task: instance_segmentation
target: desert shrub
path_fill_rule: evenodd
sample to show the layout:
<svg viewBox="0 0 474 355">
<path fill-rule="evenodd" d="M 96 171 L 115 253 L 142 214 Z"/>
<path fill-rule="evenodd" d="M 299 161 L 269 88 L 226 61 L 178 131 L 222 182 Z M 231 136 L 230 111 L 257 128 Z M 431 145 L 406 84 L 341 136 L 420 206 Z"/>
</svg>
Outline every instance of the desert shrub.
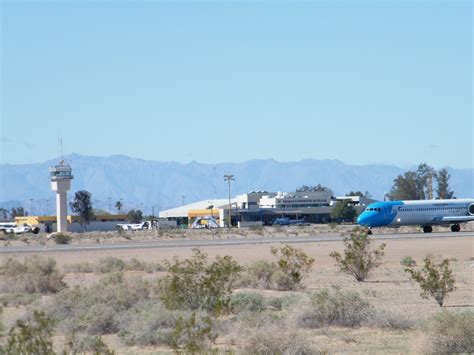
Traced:
<svg viewBox="0 0 474 355">
<path fill-rule="evenodd" d="M 81 262 L 79 263 L 63 265 L 65 266 L 63 268 L 66 273 L 90 273 L 94 272 L 94 266 L 92 265 L 88 262 Z"/>
<path fill-rule="evenodd" d="M 242 292 L 240 293 L 232 294 L 229 305 L 231 310 L 235 313 L 239 313 L 245 311 L 256 312 L 260 312 L 265 310 L 265 305 L 264 298 L 260 294 L 253 292 Z"/>
<path fill-rule="evenodd" d="M 300 301 L 301 297 L 301 296 L 293 294 L 289 295 L 286 295 L 282 297 L 270 297 L 265 300 L 265 303 L 266 307 L 271 308 L 278 311 L 283 309 L 292 307 L 293 306 Z"/>
<path fill-rule="evenodd" d="M 6 354 L 31 354 L 54 355 L 52 337 L 54 327 L 54 323 L 52 319 L 48 317 L 42 312 L 38 311 L 34 311 L 32 319 L 28 319 L 27 321 L 19 320 L 17 321 L 15 326 L 11 328 L 8 334 L 5 346 L 3 350 L 0 347 L 0 353 L 4 352 Z"/>
<path fill-rule="evenodd" d="M 292 247 L 288 245 L 279 248 L 271 247 L 271 253 L 277 257 L 277 262 L 270 262 L 262 260 L 254 262 L 247 267 L 245 272 L 240 281 L 240 285 L 246 287 L 252 287 L 268 289 L 285 290 L 294 290 L 302 287 L 301 281 L 308 275 L 314 263 L 314 259 L 308 256 L 303 250 Z"/>
<path fill-rule="evenodd" d="M 119 317 L 119 337 L 128 345 L 167 345 L 171 346 L 173 343 L 173 332 L 177 321 L 179 317 L 184 315 L 186 311 L 167 310 L 160 300 L 144 300 L 137 303 Z"/>
<path fill-rule="evenodd" d="M 16 307 L 21 305 L 24 306 L 28 305 L 38 300 L 41 296 L 41 294 L 35 293 L 23 293 L 19 292 L 21 293 L 10 293 L 4 294 L 0 296 L 0 304 L 6 307 L 7 306 L 14 306 Z"/>
<path fill-rule="evenodd" d="M 330 222 L 332 223 L 329 223 L 329 226 L 331 230 L 333 230 L 337 228 L 338 224 L 334 222 Z"/>
<path fill-rule="evenodd" d="M 431 353 L 439 353 L 443 354 L 454 353 L 474 353 L 474 312 L 470 310 L 466 311 L 462 311 L 452 312 L 444 311 L 437 314 L 429 320 L 422 326 L 422 330 L 425 334 L 424 351 Z"/>
<path fill-rule="evenodd" d="M 250 354 L 273 355 L 273 354 L 286 355 L 291 355 L 316 354 L 320 353 L 305 336 L 294 331 L 272 326 L 274 327 L 264 327 L 258 330 L 248 339 L 245 342 L 244 352 Z"/>
<path fill-rule="evenodd" d="M 198 352 L 201 353 L 206 350 L 210 350 L 212 344 L 216 341 L 217 335 L 213 330 L 213 324 L 210 317 L 207 315 L 201 314 L 194 311 L 187 317 L 180 316 L 176 322 L 172 335 L 172 347 L 176 350 L 184 350 L 185 353 L 194 353 Z"/>
<path fill-rule="evenodd" d="M 364 325 L 371 327 L 384 328 L 396 329 L 400 330 L 404 330 L 413 328 L 416 323 L 413 319 L 407 317 L 407 316 L 386 311 L 374 310 L 370 316 L 367 320 Z"/>
<path fill-rule="evenodd" d="M 364 281 L 369 275 L 371 271 L 379 266 L 381 258 L 384 256 L 384 251 L 385 245 L 384 243 L 374 250 L 371 249 L 371 239 L 369 239 L 367 233 L 356 228 L 355 228 L 349 237 L 344 237 L 344 242 L 345 248 L 343 257 L 339 252 L 335 251 L 331 252 L 330 256 L 334 258 L 338 267 L 341 271 L 349 274 L 355 277 L 357 281 Z"/>
<path fill-rule="evenodd" d="M 62 233 L 56 233 L 58 234 L 54 234 L 54 240 L 56 244 L 68 244 L 71 242 L 72 238 L 70 235 Z"/>
<path fill-rule="evenodd" d="M 259 260 L 252 263 L 246 267 L 245 271 L 242 275 L 239 284 L 244 287 L 250 287 L 266 289 L 272 289 L 272 275 L 278 270 L 278 266 L 274 263 L 263 260 Z"/>
<path fill-rule="evenodd" d="M 63 281 L 64 275 L 58 271 L 55 259 L 36 256 L 26 258 L 21 262 L 11 257 L 6 260 L 0 267 L 0 290 L 4 292 L 33 293 L 42 293 L 44 294 L 57 292 L 66 286 Z"/>
<path fill-rule="evenodd" d="M 400 264 L 403 266 L 411 267 L 416 266 L 416 261 L 410 256 L 406 256 L 401 259 Z"/>
<path fill-rule="evenodd" d="M 118 331 L 118 326 L 120 314 L 126 311 L 139 301 L 149 299 L 150 290 L 148 284 L 138 279 L 125 280 L 120 274 L 112 273 L 103 278 L 101 281 L 89 287 L 81 287 L 77 286 L 71 289 L 66 289 L 56 295 L 54 299 L 51 313 L 58 322 L 62 329 L 68 334 L 76 332 L 84 332 L 91 335 L 98 335 L 114 333 Z"/>
<path fill-rule="evenodd" d="M 263 235 L 264 227 L 261 225 L 251 225 L 249 228 L 250 231 L 257 234 L 262 235 Z"/>
<path fill-rule="evenodd" d="M 158 271 L 165 271 L 164 267 L 158 263 L 154 263 L 142 261 L 136 258 L 132 258 L 131 260 L 127 261 L 114 257 L 107 257 L 99 260 L 95 265 L 88 262 L 82 262 L 74 264 L 66 265 L 64 267 L 65 272 L 82 273 L 93 273 L 91 272 L 103 273 L 118 272 L 127 270 L 132 271 L 142 271 L 150 273 Z"/>
<path fill-rule="evenodd" d="M 137 271 L 142 271 L 146 272 L 151 273 L 158 271 L 164 271 L 165 269 L 161 264 L 142 261 L 136 258 L 132 258 L 130 261 L 126 262 L 126 270 Z"/>
<path fill-rule="evenodd" d="M 67 354 L 69 352 L 73 354 L 83 354 L 108 355 L 112 355 L 116 353 L 109 349 L 100 336 L 83 335 L 77 336 L 75 335 L 67 339 L 67 347 L 68 352 L 64 350 L 64 354 Z"/>
<path fill-rule="evenodd" d="M 229 256 L 219 257 L 218 255 L 213 263 L 208 263 L 207 259 L 207 255 L 198 249 L 194 249 L 194 257 L 181 261 L 176 258 L 172 264 L 167 262 L 169 275 L 159 280 L 158 289 L 159 297 L 168 309 L 189 309 L 191 310 L 202 309 L 218 313 L 227 308 L 232 292 L 233 286 L 242 268 Z"/>
<path fill-rule="evenodd" d="M 96 272 L 103 273 L 117 272 L 125 270 L 126 266 L 125 262 L 122 259 L 110 256 L 107 257 L 103 258 L 101 258 L 98 262 L 98 263 L 95 268 Z"/>
<path fill-rule="evenodd" d="M 4 332 L 3 317 L 3 308 L 4 307 L 0 306 L 0 338 L 1 340 L 4 336 Z M 3 354 L 4 350 L 4 349 L 1 344 L 0 347 L 0 354 Z"/>
<path fill-rule="evenodd" d="M 302 249 L 298 249 L 289 245 L 285 245 L 279 248 L 273 247 L 270 249 L 272 254 L 277 257 L 277 264 L 281 272 L 291 280 L 292 282 L 285 281 L 278 283 L 280 290 L 284 285 L 286 290 L 292 290 L 301 286 L 301 282 L 304 277 L 308 275 L 314 263 L 314 259 L 306 254 Z M 284 279 L 281 275 L 278 279 Z"/>
<path fill-rule="evenodd" d="M 299 288 L 299 285 L 291 276 L 280 270 L 278 270 L 272 275 L 271 280 L 271 287 L 269 288 L 282 291 L 290 290 L 294 290 Z"/>
<path fill-rule="evenodd" d="M 406 272 L 410 274 L 411 278 L 419 284 L 422 291 L 420 295 L 423 298 L 433 297 L 438 302 L 439 306 L 443 306 L 444 300 L 448 294 L 456 289 L 455 284 L 455 280 L 452 274 L 452 271 L 449 267 L 449 259 L 444 259 L 440 264 L 436 265 L 431 258 L 427 257 L 424 260 L 424 267 L 420 270 L 415 270 L 411 268 L 404 269 Z"/>
<path fill-rule="evenodd" d="M 358 292 L 354 291 L 335 290 L 331 292 L 327 288 L 309 295 L 311 307 L 299 319 L 301 325 L 305 327 L 315 328 L 323 326 L 334 326 L 355 327 L 361 325 L 372 317 L 373 313 L 373 309 L 369 302 L 363 299 Z"/>
</svg>

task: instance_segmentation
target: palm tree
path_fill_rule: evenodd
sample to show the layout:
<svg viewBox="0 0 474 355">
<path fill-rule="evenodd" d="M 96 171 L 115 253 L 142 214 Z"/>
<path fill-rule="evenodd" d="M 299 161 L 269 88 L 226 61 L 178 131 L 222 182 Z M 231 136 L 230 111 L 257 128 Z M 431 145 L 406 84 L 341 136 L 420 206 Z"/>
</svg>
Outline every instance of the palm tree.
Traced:
<svg viewBox="0 0 474 355">
<path fill-rule="evenodd" d="M 120 213 L 123 206 L 122 202 L 120 200 L 116 202 L 115 206 L 117 209 L 119 213 Z"/>
</svg>

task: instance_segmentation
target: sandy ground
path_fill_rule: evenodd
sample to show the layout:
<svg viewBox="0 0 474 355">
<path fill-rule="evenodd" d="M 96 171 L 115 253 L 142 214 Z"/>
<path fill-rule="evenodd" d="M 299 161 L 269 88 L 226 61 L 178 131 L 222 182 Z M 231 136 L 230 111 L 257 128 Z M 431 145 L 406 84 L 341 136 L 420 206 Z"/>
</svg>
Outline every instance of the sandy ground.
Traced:
<svg viewBox="0 0 474 355">
<path fill-rule="evenodd" d="M 399 261 L 405 256 L 412 256 L 420 266 L 423 257 L 432 254 L 436 259 L 450 258 L 456 282 L 457 289 L 447 299 L 445 303 L 446 309 L 474 309 L 474 237 L 454 237 L 445 238 L 398 240 L 387 240 L 383 264 L 378 268 L 367 282 L 357 282 L 350 276 L 339 273 L 328 253 L 334 250 L 343 251 L 343 242 L 319 242 L 295 245 L 316 259 L 313 270 L 305 283 L 308 291 L 322 288 L 340 288 L 359 290 L 375 307 L 418 322 L 440 311 L 439 307 L 434 300 L 420 298 L 418 285 L 411 281 Z M 364 328 L 353 329 L 332 327 L 327 329 L 307 330 L 316 344 L 331 353 L 343 352 L 374 353 L 403 353 L 416 352 L 417 331 Z M 174 248 L 158 249 L 143 250 L 120 250 L 59 253 L 48 253 L 47 255 L 55 258 L 60 266 L 86 261 L 93 262 L 108 255 L 127 259 L 135 257 L 141 260 L 159 262 L 175 257 L 186 258 L 192 255 L 192 250 L 188 248 Z M 273 260 L 270 250 L 270 244 L 217 247 L 201 247 L 212 258 L 217 255 L 230 255 L 243 265 L 261 259 Z M 104 340 L 121 353 L 156 353 L 157 348 L 123 348 L 116 336 L 106 336 Z M 65 279 L 71 284 L 94 282 L 100 276 L 92 274 L 69 275 Z M 13 317 L 20 309 L 5 309 L 5 316 Z M 220 346 L 224 347 L 228 345 L 224 340 L 220 339 Z M 9 255 L 1 255 L 0 260 L 5 259 Z M 278 291 L 262 291 L 266 293 L 274 293 Z M 25 254 L 17 256 L 23 258 Z"/>
</svg>

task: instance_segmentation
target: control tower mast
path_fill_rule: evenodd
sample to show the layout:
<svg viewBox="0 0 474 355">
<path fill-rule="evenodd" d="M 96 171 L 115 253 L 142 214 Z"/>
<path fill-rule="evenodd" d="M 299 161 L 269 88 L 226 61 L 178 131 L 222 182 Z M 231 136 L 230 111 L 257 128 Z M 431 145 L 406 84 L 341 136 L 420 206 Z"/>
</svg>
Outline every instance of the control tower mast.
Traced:
<svg viewBox="0 0 474 355">
<path fill-rule="evenodd" d="M 63 233 L 67 231 L 67 192 L 71 187 L 71 181 L 73 178 L 72 174 L 72 170 L 70 166 L 64 163 L 64 160 L 60 160 L 59 165 L 50 168 L 51 187 L 54 192 L 56 192 L 56 200 L 57 222 L 57 232 Z"/>
</svg>

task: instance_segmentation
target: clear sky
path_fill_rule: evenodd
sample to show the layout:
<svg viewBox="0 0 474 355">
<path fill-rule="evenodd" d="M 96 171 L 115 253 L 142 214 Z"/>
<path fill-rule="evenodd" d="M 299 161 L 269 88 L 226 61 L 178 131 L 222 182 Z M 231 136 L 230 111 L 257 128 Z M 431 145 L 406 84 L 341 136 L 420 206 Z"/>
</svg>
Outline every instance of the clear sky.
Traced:
<svg viewBox="0 0 474 355">
<path fill-rule="evenodd" d="M 147 159 L 186 162 L 193 160 L 211 163 L 266 158 L 287 161 L 305 159 L 338 159 L 351 164 L 380 163 L 406 165 L 424 161 L 436 166 L 473 167 L 472 62 L 472 5 L 470 1 L 429 2 L 425 1 L 252 2 L 64 1 L 1 1 L 1 163 L 39 162 L 58 156 L 58 131 L 63 136 L 65 154 L 103 155 L 122 154 Z"/>
</svg>

